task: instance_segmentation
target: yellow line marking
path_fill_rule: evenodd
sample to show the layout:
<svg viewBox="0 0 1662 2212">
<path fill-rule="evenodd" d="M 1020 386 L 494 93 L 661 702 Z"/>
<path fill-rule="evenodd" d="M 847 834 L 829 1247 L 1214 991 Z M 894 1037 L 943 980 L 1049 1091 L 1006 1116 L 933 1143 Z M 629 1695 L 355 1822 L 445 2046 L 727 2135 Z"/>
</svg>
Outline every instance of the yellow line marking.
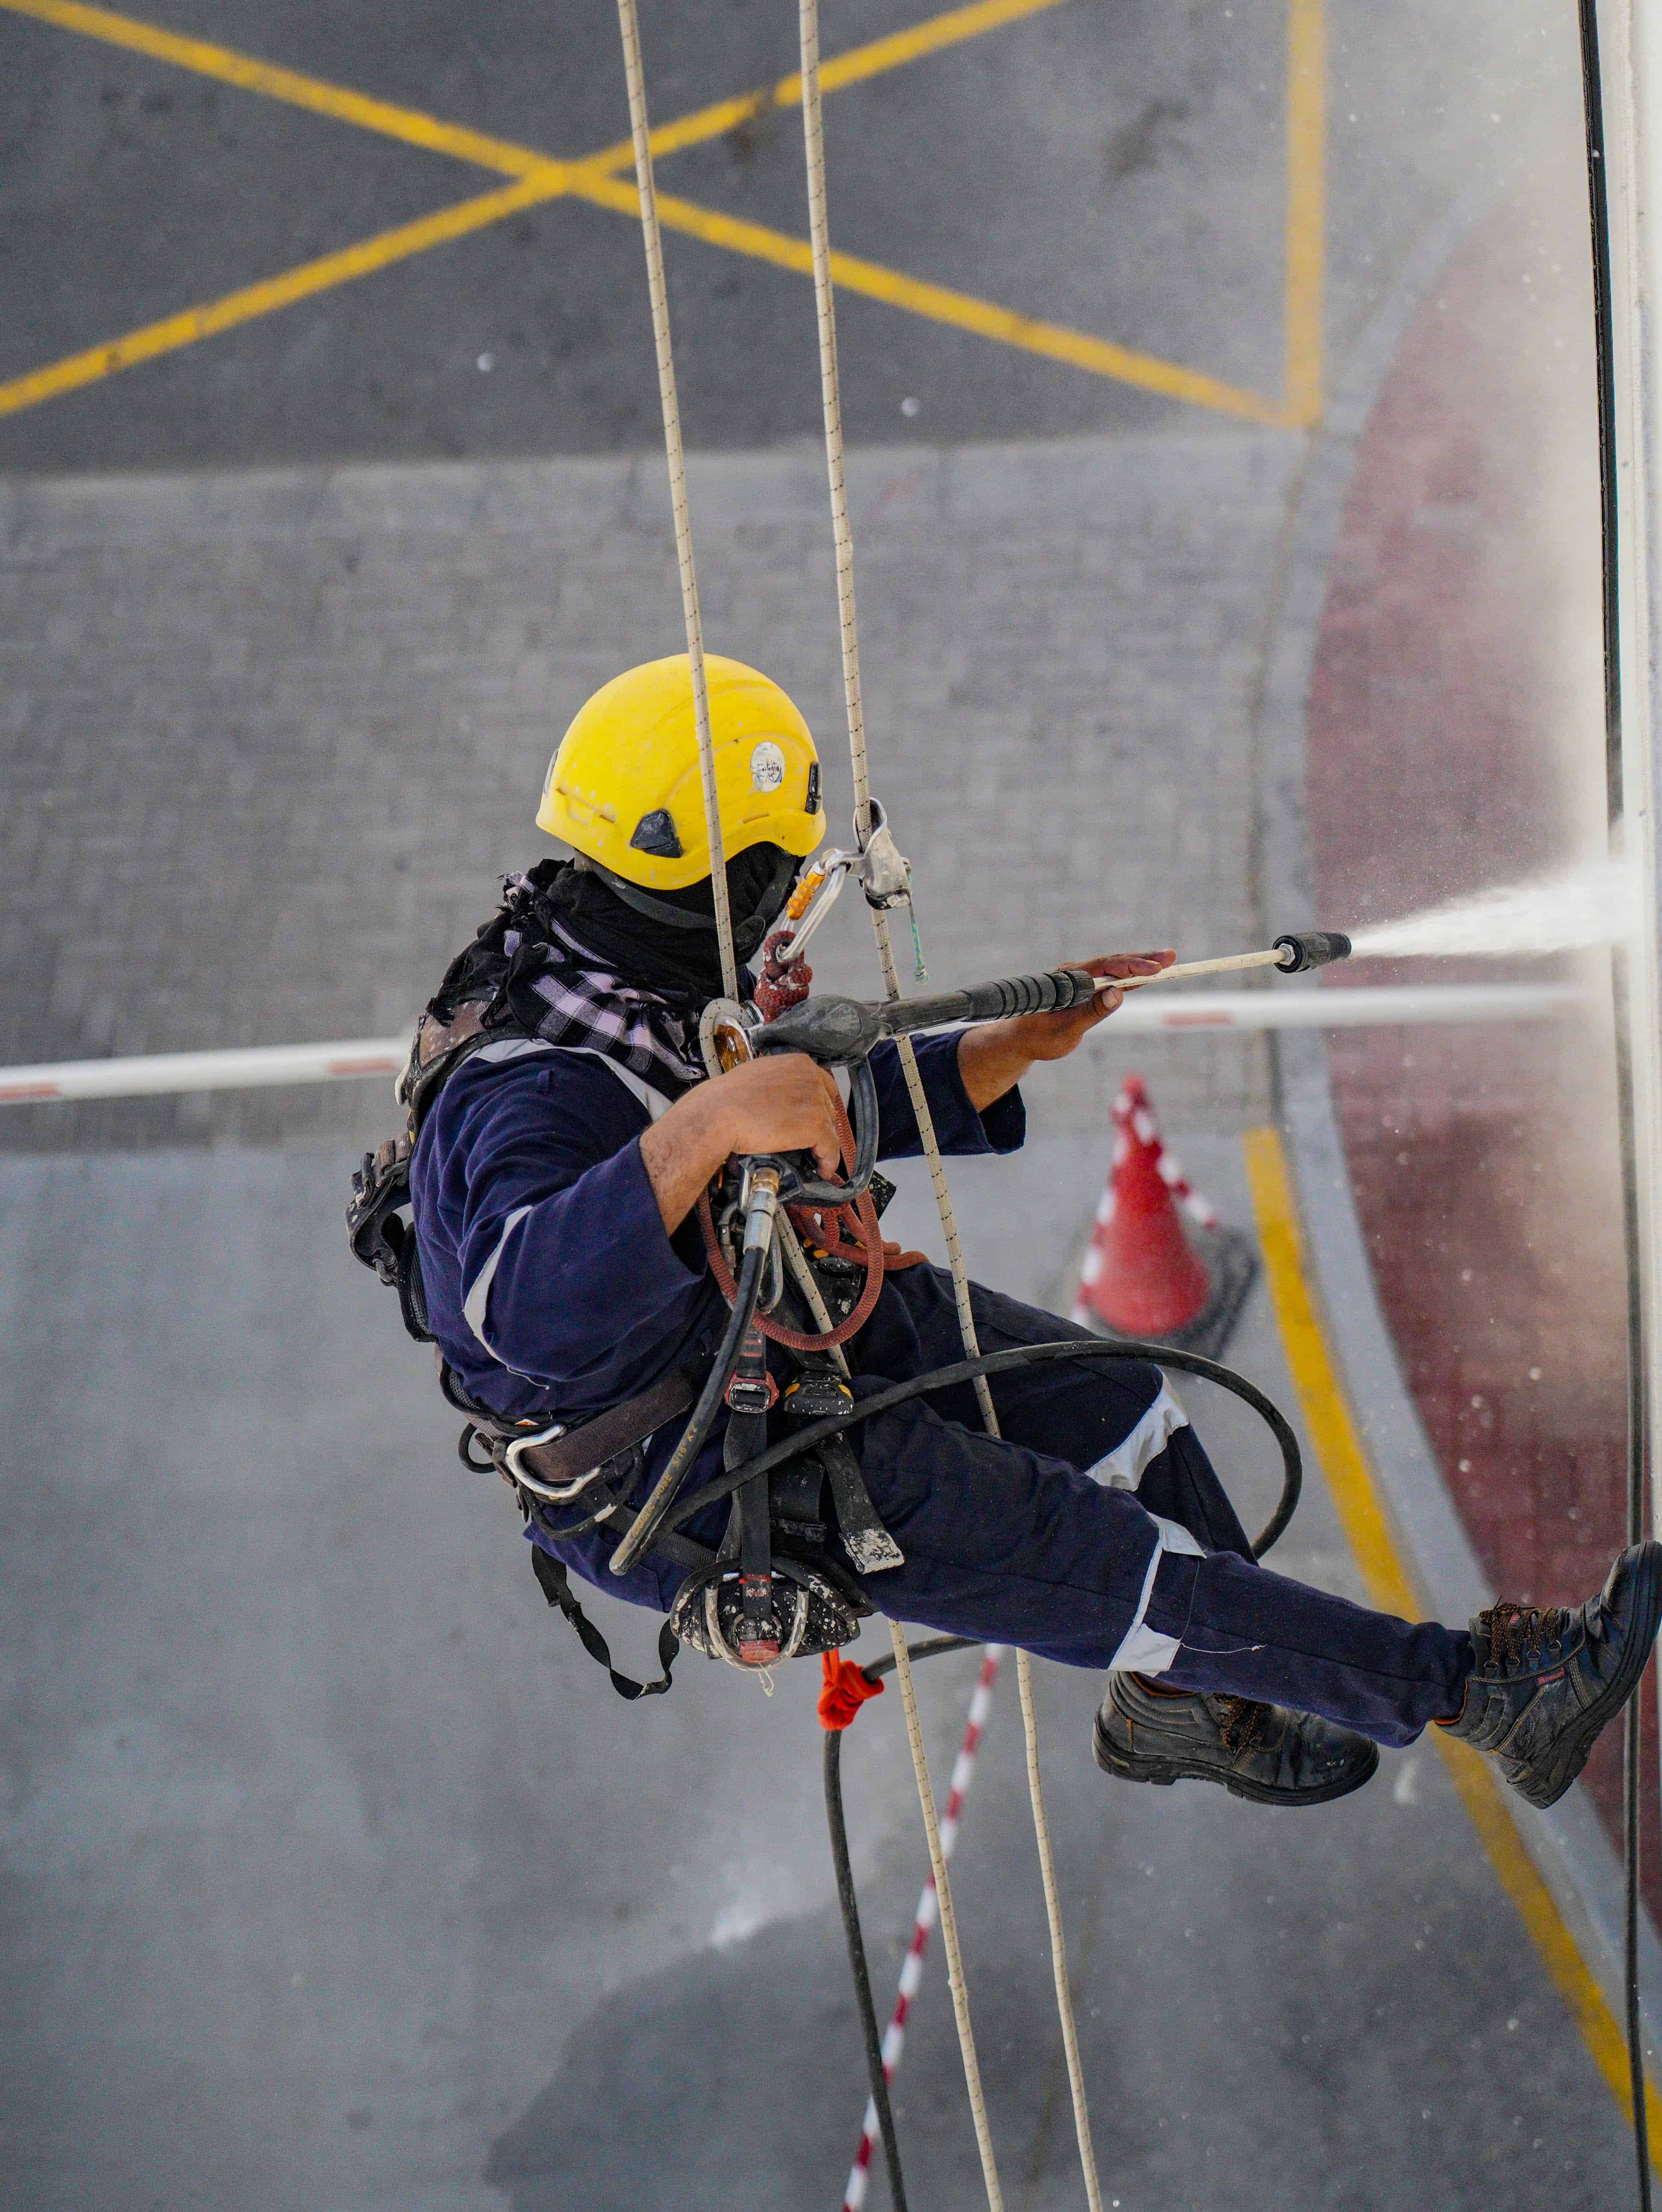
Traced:
<svg viewBox="0 0 1662 2212">
<path fill-rule="evenodd" d="M 1324 0 L 1289 0 L 1287 52 L 1285 309 L 1283 418 L 1290 428 L 1309 428 L 1319 422 L 1323 404 L 1325 222 L 1325 50 Z"/>
<path fill-rule="evenodd" d="M 184 311 L 0 385 L 0 416 L 9 415 L 235 326 L 479 228 L 565 191 L 567 172 L 557 165 L 547 164 L 548 175 L 531 178 L 439 211 L 227 295 L 214 302 Z"/>
<path fill-rule="evenodd" d="M 0 8 L 155 58 L 336 119 L 519 177 L 522 185 L 462 203 L 0 385 L 0 416 L 18 411 L 427 250 L 531 204 L 573 192 L 594 204 L 639 218 L 635 186 L 609 173 L 633 157 L 627 143 L 572 163 L 377 100 L 76 0 L 0 0 Z M 833 253 L 833 278 L 846 289 L 925 319 L 1168 398 L 1259 423 L 1285 427 L 1293 418 L 1286 401 L 1277 405 L 1212 376 L 840 252 Z M 979 0 L 849 52 L 827 64 L 822 79 L 827 89 L 860 82 L 1060 3 L 1062 0 Z M 659 197 L 664 223 L 705 242 L 804 275 L 812 275 L 809 242 L 682 199 Z M 654 154 L 669 154 L 715 136 L 768 106 L 799 103 L 800 76 L 791 76 L 767 90 L 701 110 L 653 133 Z M 1291 9 L 1319 11 L 1322 0 L 1289 0 Z"/>
<path fill-rule="evenodd" d="M 1309 1431 L 1343 1527 L 1375 1606 L 1413 1620 L 1424 1611 L 1392 1529 L 1319 1319 L 1306 1271 L 1290 1174 L 1279 1134 L 1271 1127 L 1246 1132 L 1243 1146 L 1265 1272 L 1288 1363 Z M 1490 1861 L 1614 2096 L 1630 2118 L 1631 2093 L 1625 2038 L 1524 1844 L 1490 1764 L 1435 1726 L 1428 1733 L 1436 1744 Z M 1647 2078 L 1645 2098 L 1653 2146 L 1662 2146 L 1662 2098 Z"/>
<path fill-rule="evenodd" d="M 843 252 L 834 251 L 830 262 L 835 284 L 921 317 L 1156 392 L 1266 425 L 1281 423 L 1277 405 L 1210 376 L 913 277 Z M 701 240 L 803 275 L 812 275 L 809 241 L 660 192 L 657 205 L 662 225 Z M 638 218 L 639 203 L 634 185 L 584 168 L 573 172 L 569 189 L 578 198 Z"/>
<path fill-rule="evenodd" d="M 870 78 L 1062 3 L 1064 0 L 976 0 L 976 4 L 953 9 L 902 32 L 886 36 L 840 55 L 822 66 L 820 77 L 823 94 Z M 770 109 L 800 106 L 802 88 L 800 74 L 791 74 L 774 85 L 718 102 L 652 131 L 650 143 L 655 161 L 725 133 Z M 596 165 L 612 172 L 633 163 L 633 143 L 626 139 L 592 157 Z"/>
<path fill-rule="evenodd" d="M 538 150 L 439 119 L 205 41 L 179 35 L 83 0 L 0 0 L 0 9 L 131 51 L 390 137 L 516 176 L 537 173 L 552 158 Z M 979 0 L 844 53 L 823 65 L 822 91 L 859 82 L 1059 4 L 1065 0 Z M 793 73 L 772 86 L 714 104 L 655 130 L 650 142 L 655 160 L 721 135 L 767 109 L 800 105 L 801 76 Z M 610 171 L 633 162 L 633 143 L 626 139 L 584 159 Z"/>
<path fill-rule="evenodd" d="M 204 41 L 179 35 L 81 0 L 0 0 L 0 9 L 137 52 L 221 82 L 419 147 L 516 176 L 538 174 L 550 161 L 544 154 L 363 94 Z"/>
</svg>

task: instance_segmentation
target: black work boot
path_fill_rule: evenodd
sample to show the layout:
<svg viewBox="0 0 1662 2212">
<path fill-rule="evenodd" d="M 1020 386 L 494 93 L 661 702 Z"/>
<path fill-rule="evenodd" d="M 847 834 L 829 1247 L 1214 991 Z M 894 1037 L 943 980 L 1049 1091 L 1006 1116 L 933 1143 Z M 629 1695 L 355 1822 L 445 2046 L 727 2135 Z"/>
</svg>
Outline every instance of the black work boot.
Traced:
<svg viewBox="0 0 1662 2212">
<path fill-rule="evenodd" d="M 1662 1620 L 1662 1543 L 1646 1541 L 1620 1553 L 1601 1593 L 1577 1608 L 1531 1608 L 1502 1601 L 1478 1614 L 1471 1625 L 1477 1657 L 1459 1717 L 1443 1726 L 1496 1758 L 1508 1782 L 1533 1805 L 1544 1809 L 1560 1798 L 1580 1773 L 1599 1732 L 1616 1716 L 1638 1685 Z"/>
<path fill-rule="evenodd" d="M 1105 1771 L 1125 1778 L 1168 1784 L 1181 1778 L 1217 1781 L 1239 1797 L 1269 1805 L 1299 1806 L 1325 1803 L 1359 1789 L 1377 1770 L 1379 1750 L 1368 1738 L 1315 1716 L 1234 1696 L 1165 1690 L 1131 1673 L 1115 1673 L 1096 1719 L 1093 1743 L 1097 1763 Z"/>
</svg>

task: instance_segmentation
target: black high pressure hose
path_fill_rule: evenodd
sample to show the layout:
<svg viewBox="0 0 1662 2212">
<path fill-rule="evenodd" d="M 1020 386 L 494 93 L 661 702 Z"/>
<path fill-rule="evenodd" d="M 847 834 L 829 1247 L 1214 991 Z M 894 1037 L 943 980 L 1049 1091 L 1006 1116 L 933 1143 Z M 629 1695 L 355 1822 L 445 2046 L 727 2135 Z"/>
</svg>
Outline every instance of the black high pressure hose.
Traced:
<svg viewBox="0 0 1662 2212">
<path fill-rule="evenodd" d="M 646 1547 L 665 1518 L 677 1487 L 704 1443 L 723 1404 L 726 1389 L 738 1361 L 744 1336 L 754 1316 L 768 1257 L 767 1243 L 746 1243 L 727 1327 L 704 1387 L 674 1453 L 610 1561 L 611 1572 L 621 1575 Z"/>
<path fill-rule="evenodd" d="M 792 1443 L 809 1445 L 815 1433 L 831 1434 L 895 1402 L 983 1373 L 1006 1371 L 1040 1356 L 1047 1359 L 1066 1356 L 1143 1358 L 1212 1380 L 1253 1406 L 1271 1429 L 1283 1455 L 1283 1486 L 1277 1508 L 1252 1547 L 1254 1558 L 1261 1558 L 1286 1530 L 1301 1491 L 1301 1457 L 1296 1437 L 1272 1401 L 1234 1370 L 1194 1353 L 1139 1341 L 1068 1340 L 1017 1348 L 963 1362 L 876 1395 L 850 1414 L 815 1425 Z M 827 1730 L 823 1754 L 823 1780 L 831 1851 L 862 2033 L 870 2095 L 876 2112 L 894 2212 L 908 2210 L 852 1873 L 840 1778 L 841 1730 Z M 948 1636 L 913 1647 L 913 1662 L 970 1646 L 973 1638 Z M 868 1680 L 878 1680 L 896 1664 L 892 1655 L 883 1655 L 862 1669 Z M 695 1512 L 718 1491 L 713 1484 L 686 1504 L 685 1511 Z M 745 1464 L 748 1479 L 774 1456 L 771 1452 Z"/>
<path fill-rule="evenodd" d="M 659 1525 L 669 1533 L 739 1487 L 870 1418 L 909 1400 L 984 1376 L 992 1376 L 1025 1366 L 1071 1359 L 1143 1359 L 1211 1381 L 1251 1405 L 1274 1433 L 1283 1458 L 1283 1488 L 1275 1512 L 1253 1546 L 1253 1558 L 1260 1558 L 1277 1541 L 1293 1516 L 1301 1492 L 1301 1453 L 1293 1430 L 1273 1401 L 1236 1371 L 1196 1353 L 1142 1340 L 1072 1339 L 1015 1346 L 958 1362 L 881 1390 L 846 1411 L 809 1425 L 733 1470 L 726 1470 L 664 1514 Z"/>
</svg>

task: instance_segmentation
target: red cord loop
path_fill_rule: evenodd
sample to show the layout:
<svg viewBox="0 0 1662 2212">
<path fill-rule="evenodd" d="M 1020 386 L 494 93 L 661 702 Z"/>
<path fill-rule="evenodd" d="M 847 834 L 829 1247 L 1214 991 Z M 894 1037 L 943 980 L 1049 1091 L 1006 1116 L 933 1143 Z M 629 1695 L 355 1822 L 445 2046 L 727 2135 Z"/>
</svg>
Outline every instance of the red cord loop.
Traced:
<svg viewBox="0 0 1662 2212">
<path fill-rule="evenodd" d="M 870 1315 L 881 1291 L 886 1256 L 877 1215 L 869 1193 L 864 1193 L 851 1205 L 824 1211 L 836 1229 L 836 1243 L 828 1243 L 820 1209 L 787 1208 L 814 1245 L 829 1249 L 837 1256 L 855 1260 L 867 1270 L 865 1284 L 853 1310 L 832 1330 L 823 1334 L 799 1332 L 759 1312 L 755 1323 L 766 1337 L 795 1351 L 817 1351 L 840 1345 L 853 1335 Z M 737 1293 L 736 1279 L 716 1234 L 707 1188 L 699 1198 L 698 1214 L 710 1267 L 720 1291 L 731 1306 Z M 835 1114 L 845 1170 L 851 1164 L 857 1148 L 846 1115 L 839 1100 Z M 859 1241 L 854 1243 L 844 1231 L 858 1234 Z M 910 1255 L 895 1255 L 904 1264 Z"/>
</svg>

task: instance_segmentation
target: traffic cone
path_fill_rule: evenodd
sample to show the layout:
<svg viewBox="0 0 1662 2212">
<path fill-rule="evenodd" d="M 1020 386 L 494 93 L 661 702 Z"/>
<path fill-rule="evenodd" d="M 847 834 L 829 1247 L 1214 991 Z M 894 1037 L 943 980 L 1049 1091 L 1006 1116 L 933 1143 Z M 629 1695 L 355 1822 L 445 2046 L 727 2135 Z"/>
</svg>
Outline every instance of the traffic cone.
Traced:
<svg viewBox="0 0 1662 2212">
<path fill-rule="evenodd" d="M 1214 1274 L 1190 1244 L 1179 1213 L 1179 1201 L 1210 1232 L 1219 1229 L 1216 1212 L 1194 1193 L 1176 1161 L 1166 1152 L 1140 1078 L 1128 1077 L 1114 1104 L 1115 1140 L 1110 1171 L 1096 1213 L 1089 1245 L 1084 1255 L 1072 1317 L 1076 1323 L 1110 1334 L 1169 1341 L 1202 1320 L 1214 1298 Z"/>
</svg>

